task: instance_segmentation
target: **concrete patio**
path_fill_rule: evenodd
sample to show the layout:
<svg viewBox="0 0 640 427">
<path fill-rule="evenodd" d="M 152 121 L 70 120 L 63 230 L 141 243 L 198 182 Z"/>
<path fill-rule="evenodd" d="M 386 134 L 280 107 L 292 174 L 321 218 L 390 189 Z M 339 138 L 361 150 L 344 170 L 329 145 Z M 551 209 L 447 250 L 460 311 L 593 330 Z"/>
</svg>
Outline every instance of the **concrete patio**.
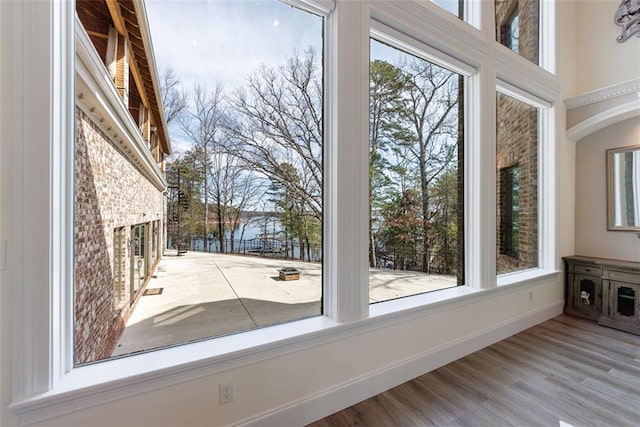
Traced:
<svg viewBox="0 0 640 427">
<path fill-rule="evenodd" d="M 178 257 L 175 252 L 168 251 L 161 261 L 132 314 L 113 354 L 115 356 L 184 343 L 205 338 L 223 335 L 321 314 L 321 264 L 269 258 L 189 252 Z M 370 269 L 370 303 L 456 286 L 456 277 L 383 269 Z M 285 281 L 278 278 L 278 268 L 293 267 L 300 270 L 300 280 Z"/>
</svg>

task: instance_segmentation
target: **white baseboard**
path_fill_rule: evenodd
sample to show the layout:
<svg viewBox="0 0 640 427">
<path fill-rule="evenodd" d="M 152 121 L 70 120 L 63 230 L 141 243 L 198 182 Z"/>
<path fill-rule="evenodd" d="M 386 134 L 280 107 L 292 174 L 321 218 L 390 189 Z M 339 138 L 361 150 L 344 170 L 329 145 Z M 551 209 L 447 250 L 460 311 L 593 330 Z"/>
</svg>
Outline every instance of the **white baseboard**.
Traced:
<svg viewBox="0 0 640 427">
<path fill-rule="evenodd" d="M 240 422 L 238 426 L 274 427 L 279 426 L 303 426 L 318 420 L 438 368 L 560 314 L 563 310 L 563 301 L 558 301 L 498 324 L 486 329 L 453 341 L 411 358 L 403 360 L 362 377 L 354 378 L 333 388 L 318 393 L 314 395 Z"/>
</svg>

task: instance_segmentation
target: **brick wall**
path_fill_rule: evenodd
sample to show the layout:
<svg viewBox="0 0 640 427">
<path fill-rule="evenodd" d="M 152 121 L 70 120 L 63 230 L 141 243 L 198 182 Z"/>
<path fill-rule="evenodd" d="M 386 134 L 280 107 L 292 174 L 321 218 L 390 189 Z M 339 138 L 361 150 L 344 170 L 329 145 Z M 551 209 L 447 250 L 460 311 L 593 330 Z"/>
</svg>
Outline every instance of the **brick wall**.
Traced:
<svg viewBox="0 0 640 427">
<path fill-rule="evenodd" d="M 76 108 L 75 167 L 75 235 L 74 284 L 75 307 L 74 338 L 75 362 L 79 364 L 94 361 L 110 356 L 118 340 L 130 311 L 130 287 L 131 263 L 130 231 L 132 225 L 148 223 L 150 231 L 152 221 L 163 220 L 164 196 L 119 151 L 82 110 Z M 114 229 L 124 227 L 121 250 L 124 256 L 120 266 L 122 273 L 120 282 L 114 288 Z M 120 303 L 116 305 L 114 293 L 119 288 L 122 296 Z M 159 241 L 163 241 L 161 223 Z"/>
<path fill-rule="evenodd" d="M 538 266 L 538 135 L 537 125 L 538 119 L 537 109 L 505 95 L 497 94 L 497 174 L 496 178 L 497 186 L 497 270 L 498 274 L 530 268 Z M 503 222 L 505 203 L 505 192 L 500 171 L 504 168 L 518 164 L 520 171 L 519 212 L 519 235 L 518 258 L 514 258 L 505 254 L 502 245 L 502 237 L 504 233 L 504 226 Z"/>
<path fill-rule="evenodd" d="M 513 10 L 518 8 L 520 29 L 519 34 L 519 54 L 535 64 L 539 64 L 539 0 L 505 0 L 496 2 L 496 30 L 497 40 L 504 44 L 505 24 L 512 14 Z"/>
<path fill-rule="evenodd" d="M 538 132 L 537 128 L 538 122 L 537 109 L 502 94 L 498 94 L 497 101 L 497 173 L 496 177 L 497 187 L 497 274 L 538 267 Z M 505 43 L 506 24 L 513 14 L 514 10 L 518 9 L 519 23 L 518 54 L 538 65 L 539 59 L 539 0 L 504 0 L 496 3 L 496 33 L 498 42 Z M 505 208 L 505 192 L 501 169 L 519 164 L 520 174 L 519 213 L 519 241 L 517 258 L 506 255 L 502 237 L 505 232 L 503 217 Z"/>
</svg>

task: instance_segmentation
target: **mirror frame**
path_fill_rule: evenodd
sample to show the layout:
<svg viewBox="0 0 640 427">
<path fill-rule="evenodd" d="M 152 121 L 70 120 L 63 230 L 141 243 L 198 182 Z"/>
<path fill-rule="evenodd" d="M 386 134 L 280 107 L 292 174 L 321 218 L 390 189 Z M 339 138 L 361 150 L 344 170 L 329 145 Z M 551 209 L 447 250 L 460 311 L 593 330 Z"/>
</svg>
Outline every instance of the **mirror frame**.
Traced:
<svg viewBox="0 0 640 427">
<path fill-rule="evenodd" d="M 640 224 L 636 226 L 618 225 L 614 225 L 614 203 L 613 196 L 614 198 L 613 185 L 613 157 L 615 154 L 633 151 L 640 151 L 640 145 L 633 145 L 629 146 L 621 147 L 606 150 L 606 168 L 607 190 L 607 231 L 629 231 L 640 232 Z"/>
</svg>

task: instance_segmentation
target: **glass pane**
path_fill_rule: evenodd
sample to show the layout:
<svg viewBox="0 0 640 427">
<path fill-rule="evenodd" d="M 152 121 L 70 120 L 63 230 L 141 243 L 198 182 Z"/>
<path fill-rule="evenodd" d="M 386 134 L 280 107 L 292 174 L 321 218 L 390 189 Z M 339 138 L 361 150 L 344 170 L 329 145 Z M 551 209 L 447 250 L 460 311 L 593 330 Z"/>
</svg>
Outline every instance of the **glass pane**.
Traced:
<svg viewBox="0 0 640 427">
<path fill-rule="evenodd" d="M 536 108 L 503 94 L 498 93 L 497 98 L 497 227 L 497 270 L 498 274 L 538 267 L 538 112 Z"/>
<path fill-rule="evenodd" d="M 464 19 L 464 0 L 430 0 L 434 3 L 453 14 L 461 19 Z"/>
<path fill-rule="evenodd" d="M 630 287 L 620 286 L 617 289 L 617 306 L 618 314 L 623 316 L 634 317 L 635 315 L 635 308 L 636 302 L 635 289 Z"/>
<path fill-rule="evenodd" d="M 539 64 L 539 0 L 495 0 L 496 18 L 496 31 L 497 41 L 535 64 Z"/>
<path fill-rule="evenodd" d="M 323 18 L 275 0 L 237 1 L 177 1 L 149 0 L 132 7 L 120 2 L 124 24 L 113 21 L 108 0 L 76 1 L 76 10 L 87 42 L 76 47 L 90 50 L 79 65 L 87 72 L 77 74 L 75 177 L 75 363 L 80 364 L 242 331 L 321 314 L 322 281 L 323 143 Z M 123 102 L 104 105 L 101 92 L 118 94 Z"/>
<path fill-rule="evenodd" d="M 462 79 L 460 75 L 376 41 L 372 39 L 370 71 L 370 220 L 369 264 L 370 302 L 377 302 L 455 286 L 463 282 L 463 190 Z"/>
</svg>

